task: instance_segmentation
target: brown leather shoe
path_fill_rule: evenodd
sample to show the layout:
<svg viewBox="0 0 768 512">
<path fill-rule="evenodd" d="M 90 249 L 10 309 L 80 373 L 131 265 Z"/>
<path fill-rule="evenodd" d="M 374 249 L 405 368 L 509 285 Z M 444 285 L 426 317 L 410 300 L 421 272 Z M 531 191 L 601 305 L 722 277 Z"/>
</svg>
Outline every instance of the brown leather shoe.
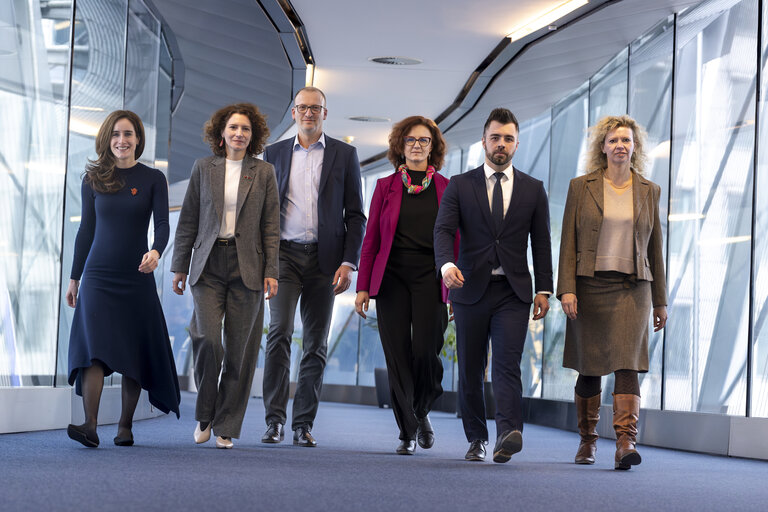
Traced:
<svg viewBox="0 0 768 512">
<path fill-rule="evenodd" d="M 640 397 L 632 394 L 613 394 L 613 420 L 616 437 L 615 469 L 620 470 L 626 470 L 630 469 L 632 465 L 639 465 L 642 459 L 636 449 L 637 423 L 639 418 L 640 404 Z"/>
<path fill-rule="evenodd" d="M 577 415 L 577 422 L 581 439 L 574 462 L 577 464 L 595 464 L 596 443 L 598 436 L 596 428 L 599 420 L 599 415 L 601 400 L 601 394 L 599 393 L 592 397 L 584 398 L 574 393 Z"/>
</svg>

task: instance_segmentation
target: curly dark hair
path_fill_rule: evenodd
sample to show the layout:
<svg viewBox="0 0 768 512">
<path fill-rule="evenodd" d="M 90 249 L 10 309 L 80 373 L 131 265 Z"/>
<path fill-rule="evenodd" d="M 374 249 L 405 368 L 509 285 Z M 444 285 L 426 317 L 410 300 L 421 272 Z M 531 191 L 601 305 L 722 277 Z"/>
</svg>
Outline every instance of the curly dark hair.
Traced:
<svg viewBox="0 0 768 512">
<path fill-rule="evenodd" d="M 223 107 L 216 111 L 204 125 L 203 130 L 203 140 L 209 144 L 212 152 L 218 156 L 226 156 L 226 146 L 222 143 L 223 139 L 222 134 L 230 117 L 235 114 L 241 114 L 247 116 L 251 122 L 252 136 L 246 152 L 254 156 L 262 153 L 270 132 L 265 117 L 259 110 L 257 106 L 250 103 L 238 103 Z"/>
<path fill-rule="evenodd" d="M 111 145 L 112 132 L 116 123 L 122 119 L 127 119 L 132 123 L 138 140 L 135 150 L 135 159 L 139 158 L 143 152 L 145 144 L 145 133 L 142 121 L 134 112 L 126 110 L 117 110 L 108 115 L 100 127 L 95 140 L 95 149 L 98 156 L 96 160 L 88 160 L 85 171 L 84 180 L 95 191 L 108 194 L 117 192 L 123 188 L 124 182 L 116 170 L 116 160 L 112 152 Z"/>
<path fill-rule="evenodd" d="M 444 163 L 446 150 L 446 143 L 438 126 L 433 120 L 422 116 L 410 116 L 400 121 L 393 126 L 389 136 L 389 148 L 387 153 L 387 157 L 392 164 L 397 167 L 405 162 L 404 149 L 405 145 L 404 138 L 413 127 L 421 125 L 429 129 L 432 136 L 431 149 L 428 160 L 429 164 L 439 171 L 442 167 Z"/>
</svg>

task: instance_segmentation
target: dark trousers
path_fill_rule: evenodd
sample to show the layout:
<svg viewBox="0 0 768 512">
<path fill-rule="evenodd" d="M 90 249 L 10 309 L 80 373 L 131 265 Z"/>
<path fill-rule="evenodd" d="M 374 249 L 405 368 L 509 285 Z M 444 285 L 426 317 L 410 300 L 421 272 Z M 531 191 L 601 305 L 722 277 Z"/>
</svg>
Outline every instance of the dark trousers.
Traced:
<svg viewBox="0 0 768 512">
<path fill-rule="evenodd" d="M 440 282 L 436 277 L 433 253 L 400 252 L 391 252 L 380 290 L 376 298 L 377 323 L 387 365 L 392 407 L 402 440 L 416 438 L 417 418 L 426 416 L 435 401 L 442 393 L 443 368 L 439 355 L 443 345 L 447 319 L 446 305 L 441 300 Z"/>
<path fill-rule="evenodd" d="M 195 378 L 198 391 L 195 415 L 197 421 L 211 422 L 214 434 L 226 437 L 238 438 L 247 406 L 263 330 L 263 292 L 248 289 L 241 279 L 236 247 L 213 247 L 202 274 L 196 284 L 191 287 L 194 309 L 189 330 L 193 350 Z"/>
<path fill-rule="evenodd" d="M 477 303 L 470 305 L 453 303 L 457 334 L 457 347 L 459 378 L 459 403 L 464 430 L 468 441 L 479 440 L 488 440 L 488 430 L 486 425 L 483 386 L 490 336 L 492 355 L 492 385 L 495 399 L 497 435 L 507 431 L 523 429 L 522 412 L 522 389 L 520 363 L 526 337 L 531 305 L 520 300 L 505 279 L 491 281 L 485 293 Z"/>
<path fill-rule="evenodd" d="M 297 305 L 300 299 L 300 314 L 303 328 L 302 345 L 303 350 L 293 404 L 292 430 L 302 426 L 312 427 L 317 412 L 327 354 L 327 340 L 333 308 L 334 298 L 332 282 L 333 275 L 320 272 L 316 245 L 302 246 L 281 242 L 279 264 L 279 290 L 277 295 L 270 300 L 270 323 L 266 347 L 263 389 L 267 423 L 274 422 L 286 424 L 289 393 L 291 344 L 294 331 L 294 321 Z"/>
</svg>

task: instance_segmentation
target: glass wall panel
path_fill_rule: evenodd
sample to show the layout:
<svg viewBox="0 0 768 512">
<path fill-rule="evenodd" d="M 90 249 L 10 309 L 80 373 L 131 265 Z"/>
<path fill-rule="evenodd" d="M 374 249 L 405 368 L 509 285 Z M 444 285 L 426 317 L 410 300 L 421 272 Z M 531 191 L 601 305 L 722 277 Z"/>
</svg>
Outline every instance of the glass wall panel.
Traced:
<svg viewBox="0 0 768 512">
<path fill-rule="evenodd" d="M 66 147 L 71 6 L 51 6 L 25 0 L 6 0 L 0 4 L 0 138 L 0 286 L 0 386 L 52 385 L 55 369 L 56 337 L 59 301 L 61 231 Z"/>
<path fill-rule="evenodd" d="M 72 263 L 74 240 L 79 227 L 81 211 L 81 183 L 87 160 L 95 157 L 94 140 L 102 121 L 112 111 L 123 108 L 123 89 L 124 83 L 127 0 L 77 0 L 75 13 L 74 54 L 67 170 L 66 181 L 62 268 L 62 298 L 67 290 Z M 67 384 L 69 335 L 74 311 L 62 299 L 60 315 L 57 372 L 57 385 Z"/>
<path fill-rule="evenodd" d="M 750 408 L 748 412 L 751 416 L 768 417 L 768 327 L 766 323 L 768 316 L 768 239 L 765 235 L 768 231 L 768 109 L 765 100 L 760 102 L 758 155 L 756 181 L 755 221 L 753 232 L 763 235 L 754 237 L 753 301 L 752 366 L 752 375 Z M 763 15 L 761 59 L 762 67 L 761 98 L 765 98 L 768 90 L 768 2 L 762 2 Z"/>
<path fill-rule="evenodd" d="M 520 144 L 514 156 L 514 166 L 535 178 L 543 181 L 546 189 L 549 185 L 550 130 L 551 112 L 548 110 L 539 116 L 521 123 L 519 136 Z M 521 375 L 524 396 L 541 397 L 541 378 L 544 335 L 544 321 L 530 321 L 521 362 Z M 532 273 L 532 253 L 529 246 L 528 253 L 528 262 Z"/>
<path fill-rule="evenodd" d="M 666 248 L 669 183 L 669 164 L 671 113 L 671 102 L 674 32 L 674 19 L 672 16 L 631 44 L 630 56 L 629 99 L 629 114 L 647 130 L 647 147 L 648 161 L 645 177 L 661 186 L 661 196 L 659 202 L 661 224 Z M 661 407 L 662 382 L 662 364 L 664 331 L 653 333 L 653 329 L 649 327 L 649 372 L 640 375 L 642 407 L 657 409 Z"/>
<path fill-rule="evenodd" d="M 553 263 L 556 283 L 562 218 L 570 180 L 578 175 L 583 167 L 586 144 L 588 113 L 588 98 L 589 84 L 585 83 L 572 94 L 555 105 L 552 110 L 550 168 L 549 186 L 548 190 L 552 238 Z M 562 361 L 566 318 L 558 301 L 554 299 L 550 301 L 551 310 L 545 318 L 542 363 L 542 398 L 572 400 L 576 376 L 576 372 L 562 368 Z"/>
<path fill-rule="evenodd" d="M 749 284 L 750 276 L 753 158 L 755 134 L 754 118 L 757 41 L 757 0 L 744 0 L 740 2 L 708 2 L 684 13 L 678 18 L 672 156 L 672 184 L 669 215 L 669 301 L 671 305 L 665 345 L 665 408 L 715 413 L 746 414 L 746 361 L 748 338 Z"/>
<path fill-rule="evenodd" d="M 602 117 L 610 115 L 624 115 L 627 111 L 627 82 L 628 60 L 628 48 L 625 48 L 590 79 L 589 116 L 589 126 L 596 124 Z"/>
</svg>

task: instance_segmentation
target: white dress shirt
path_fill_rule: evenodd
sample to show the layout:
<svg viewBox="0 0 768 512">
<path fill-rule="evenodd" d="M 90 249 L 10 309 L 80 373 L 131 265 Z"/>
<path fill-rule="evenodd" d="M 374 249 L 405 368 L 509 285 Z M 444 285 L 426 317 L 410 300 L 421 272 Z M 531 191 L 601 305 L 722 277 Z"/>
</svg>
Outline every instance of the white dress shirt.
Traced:
<svg viewBox="0 0 768 512">
<path fill-rule="evenodd" d="M 219 238 L 234 238 L 235 234 L 237 201 L 238 191 L 241 174 L 243 160 L 232 160 L 226 159 L 225 183 L 224 194 L 224 202 L 219 234 Z"/>
</svg>

